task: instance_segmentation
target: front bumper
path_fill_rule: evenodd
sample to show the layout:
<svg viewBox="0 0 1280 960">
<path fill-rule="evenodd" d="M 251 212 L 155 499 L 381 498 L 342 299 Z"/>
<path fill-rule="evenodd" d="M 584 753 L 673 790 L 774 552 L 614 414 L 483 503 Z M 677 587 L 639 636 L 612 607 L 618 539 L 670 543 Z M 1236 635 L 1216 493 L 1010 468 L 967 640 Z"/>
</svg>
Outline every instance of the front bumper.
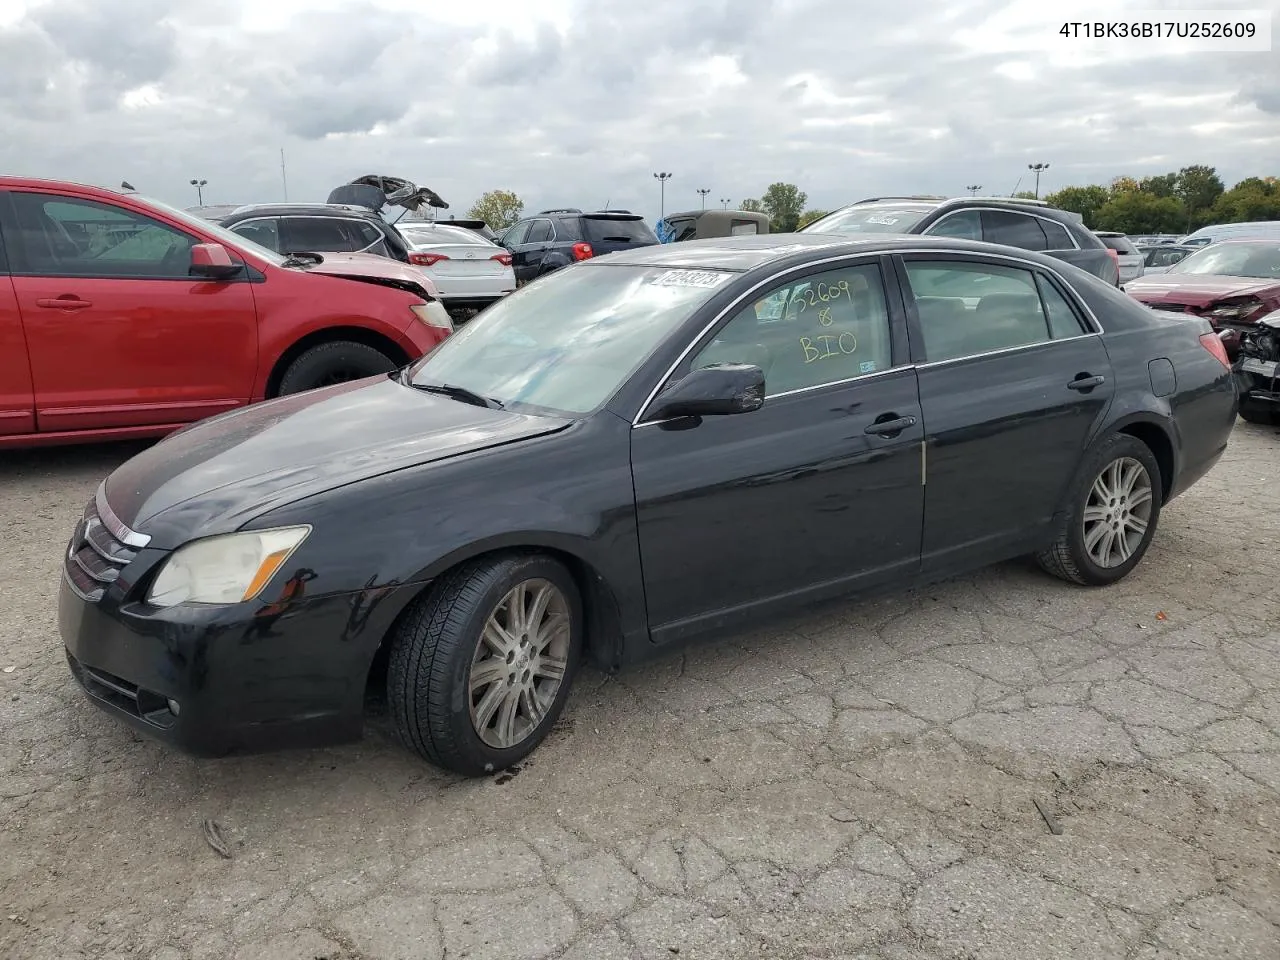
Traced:
<svg viewBox="0 0 1280 960">
<path fill-rule="evenodd" d="M 292 602 L 282 611 L 267 613 L 251 605 L 220 607 L 188 605 L 159 609 L 142 604 L 117 604 L 111 590 L 99 601 L 85 598 L 64 572 L 59 589 L 58 622 L 71 671 L 92 703 L 140 732 L 198 756 L 337 744 L 360 738 L 366 678 L 379 642 L 404 602 L 396 602 L 404 587 Z"/>
</svg>

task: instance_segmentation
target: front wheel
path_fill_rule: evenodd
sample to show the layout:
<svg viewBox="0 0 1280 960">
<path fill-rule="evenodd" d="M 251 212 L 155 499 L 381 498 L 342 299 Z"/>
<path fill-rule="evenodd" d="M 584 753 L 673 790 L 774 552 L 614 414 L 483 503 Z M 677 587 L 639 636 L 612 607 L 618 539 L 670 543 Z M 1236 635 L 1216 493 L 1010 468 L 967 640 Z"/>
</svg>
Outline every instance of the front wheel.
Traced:
<svg viewBox="0 0 1280 960">
<path fill-rule="evenodd" d="M 1134 436 L 1114 433 L 1089 454 L 1068 495 L 1067 503 L 1060 516 L 1054 544 L 1035 558 L 1044 570 L 1062 579 L 1082 585 L 1106 585 L 1119 581 L 1134 569 L 1147 550 L 1156 529 L 1161 507 L 1161 476 L 1158 463 L 1149 448 Z"/>
<path fill-rule="evenodd" d="M 430 762 L 464 775 L 479 776 L 511 766 L 531 754 L 553 727 L 566 701 L 583 643 L 582 603 L 575 581 L 562 563 L 543 555 L 525 554 L 486 558 L 466 564 L 446 575 L 414 608 L 393 634 L 388 675 L 388 700 L 399 740 Z"/>
<path fill-rule="evenodd" d="M 1276 413 L 1270 405 L 1258 404 L 1242 401 L 1238 412 L 1240 417 L 1248 423 L 1259 425 L 1272 425 L 1278 422 Z"/>
<path fill-rule="evenodd" d="M 398 367 L 394 361 L 376 348 L 362 343 L 346 341 L 329 341 L 307 349 L 290 364 L 280 382 L 278 394 L 282 396 L 390 372 Z"/>
</svg>

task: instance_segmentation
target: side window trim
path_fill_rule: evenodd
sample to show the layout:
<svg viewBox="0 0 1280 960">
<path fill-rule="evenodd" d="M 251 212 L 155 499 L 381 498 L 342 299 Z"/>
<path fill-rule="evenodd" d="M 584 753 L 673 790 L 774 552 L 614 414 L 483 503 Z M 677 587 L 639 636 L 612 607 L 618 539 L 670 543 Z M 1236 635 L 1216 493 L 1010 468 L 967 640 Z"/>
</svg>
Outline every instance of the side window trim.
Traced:
<svg viewBox="0 0 1280 960">
<path fill-rule="evenodd" d="M 956 251 L 923 251 L 904 251 L 893 255 L 901 295 L 906 314 L 906 321 L 911 340 L 911 365 L 921 368 L 927 368 L 964 362 L 985 357 L 1020 352 L 1059 343 L 1066 343 L 1088 337 L 1098 337 L 1104 331 L 1092 311 L 1082 304 L 1080 297 L 1059 277 L 1039 264 L 1011 256 L 1007 257 L 990 254 L 969 254 Z M 977 353 L 935 361 L 928 360 L 924 348 L 923 337 L 913 291 L 906 268 L 907 262 L 935 262 L 948 261 L 1025 270 L 1051 284 L 1056 291 L 1063 296 L 1081 324 L 1082 329 L 1079 335 Z"/>
</svg>

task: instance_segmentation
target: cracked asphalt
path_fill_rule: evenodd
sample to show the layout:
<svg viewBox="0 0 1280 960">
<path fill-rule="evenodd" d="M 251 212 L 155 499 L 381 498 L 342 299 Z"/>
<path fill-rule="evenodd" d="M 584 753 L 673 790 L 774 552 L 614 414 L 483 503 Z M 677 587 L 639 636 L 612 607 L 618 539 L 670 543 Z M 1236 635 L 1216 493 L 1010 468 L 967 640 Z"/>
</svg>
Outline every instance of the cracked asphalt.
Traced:
<svg viewBox="0 0 1280 960">
<path fill-rule="evenodd" d="M 441 774 L 395 747 L 378 720 L 360 745 L 330 750 L 199 762 L 137 737 L 87 703 L 69 677 L 56 633 L 53 604 L 63 543 L 98 481 L 138 446 L 5 453 L 0 461 L 0 515 L 9 566 L 0 638 L 0 957 L 28 960 L 119 957 L 326 960 L 841 958 L 848 960 L 1210 960 L 1276 960 L 1280 955 L 1280 519 L 1280 435 L 1240 423 L 1223 463 L 1165 512 L 1150 554 L 1128 581 L 1103 591 L 1066 586 L 1019 562 L 879 601 L 840 604 L 611 678 L 585 673 L 557 731 L 518 774 L 471 782 Z M 201 834 L 205 817 L 221 824 L 232 858 L 219 857 Z"/>
</svg>

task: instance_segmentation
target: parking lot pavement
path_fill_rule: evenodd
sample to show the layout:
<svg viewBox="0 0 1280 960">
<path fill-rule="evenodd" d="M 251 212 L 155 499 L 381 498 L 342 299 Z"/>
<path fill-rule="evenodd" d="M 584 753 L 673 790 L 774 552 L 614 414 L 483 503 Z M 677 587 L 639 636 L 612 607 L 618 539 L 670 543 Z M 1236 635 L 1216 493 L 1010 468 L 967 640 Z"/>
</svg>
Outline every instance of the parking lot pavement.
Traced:
<svg viewBox="0 0 1280 960">
<path fill-rule="evenodd" d="M 913 593 L 830 608 L 615 677 L 583 676 L 558 731 L 520 772 L 477 782 L 444 776 L 396 748 L 377 727 L 356 747 L 201 763 L 139 739 L 86 703 L 68 675 L 55 630 L 53 601 L 63 543 L 98 480 L 135 447 L 5 454 L 0 462 L 0 515 L 8 567 L 0 637 L 0 957 L 95 957 L 428 960 L 468 958 L 862 958 L 870 960 L 1089 958 L 1274 960 L 1280 956 L 1280 509 L 1280 439 L 1274 430 L 1240 425 L 1225 459 L 1207 479 L 1168 509 L 1146 563 L 1126 582 L 1105 592 L 1070 587 L 1015 563 Z M 232 858 L 219 857 L 201 834 L 205 817 L 220 823 Z"/>
</svg>

